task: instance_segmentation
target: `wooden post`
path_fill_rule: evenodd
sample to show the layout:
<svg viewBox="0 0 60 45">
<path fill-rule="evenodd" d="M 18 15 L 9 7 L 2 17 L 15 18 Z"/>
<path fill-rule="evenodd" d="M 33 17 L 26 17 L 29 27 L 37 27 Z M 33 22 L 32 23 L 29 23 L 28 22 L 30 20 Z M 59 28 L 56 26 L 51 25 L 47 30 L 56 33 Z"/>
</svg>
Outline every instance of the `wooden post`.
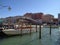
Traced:
<svg viewBox="0 0 60 45">
<path fill-rule="evenodd" d="M 36 26 L 36 33 L 37 31 L 37 24 Z"/>
<path fill-rule="evenodd" d="M 31 33 L 31 22 L 30 24 L 30 35 Z"/>
<path fill-rule="evenodd" d="M 39 26 L 39 39 L 41 39 L 41 23 Z"/>
<path fill-rule="evenodd" d="M 51 34 L 51 22 L 50 24 L 50 36 Z"/>
<path fill-rule="evenodd" d="M 21 25 L 21 37 L 22 35 L 22 30 L 23 22 Z"/>
</svg>

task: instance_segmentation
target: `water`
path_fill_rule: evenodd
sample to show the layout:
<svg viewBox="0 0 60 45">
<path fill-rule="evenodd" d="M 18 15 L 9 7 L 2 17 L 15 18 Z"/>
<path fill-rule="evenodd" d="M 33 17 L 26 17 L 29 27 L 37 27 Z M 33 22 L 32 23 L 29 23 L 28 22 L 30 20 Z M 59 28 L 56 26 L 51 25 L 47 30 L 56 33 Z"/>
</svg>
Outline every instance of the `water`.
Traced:
<svg viewBox="0 0 60 45">
<path fill-rule="evenodd" d="M 49 32 L 49 28 L 42 28 L 41 34 L 42 32 L 42 37 L 43 38 L 39 39 L 39 32 L 35 33 L 30 34 L 32 35 L 29 34 L 21 36 L 15 36 L 2 39 L 0 39 L 0 45 L 59 45 L 60 43 L 60 32 L 58 28 L 52 28 L 52 32 L 50 36 Z"/>
</svg>

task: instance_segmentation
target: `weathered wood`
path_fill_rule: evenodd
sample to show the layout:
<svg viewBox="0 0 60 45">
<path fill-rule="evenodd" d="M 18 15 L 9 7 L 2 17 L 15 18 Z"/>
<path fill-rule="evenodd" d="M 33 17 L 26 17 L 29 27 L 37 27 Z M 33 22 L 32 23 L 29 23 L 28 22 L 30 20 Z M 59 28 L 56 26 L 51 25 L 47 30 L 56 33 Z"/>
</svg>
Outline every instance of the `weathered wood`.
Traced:
<svg viewBox="0 0 60 45">
<path fill-rule="evenodd" d="M 30 35 L 31 33 L 31 29 L 32 31 L 31 26 L 31 22 L 30 25 Z"/>
<path fill-rule="evenodd" d="M 41 39 L 41 23 L 39 26 L 39 39 Z"/>
<path fill-rule="evenodd" d="M 21 25 L 21 35 L 22 37 L 22 32 L 23 22 Z"/>
<path fill-rule="evenodd" d="M 51 34 L 51 28 L 52 28 L 50 23 L 50 36 Z"/>
<path fill-rule="evenodd" d="M 37 24 L 36 26 L 36 33 L 37 31 Z"/>
</svg>

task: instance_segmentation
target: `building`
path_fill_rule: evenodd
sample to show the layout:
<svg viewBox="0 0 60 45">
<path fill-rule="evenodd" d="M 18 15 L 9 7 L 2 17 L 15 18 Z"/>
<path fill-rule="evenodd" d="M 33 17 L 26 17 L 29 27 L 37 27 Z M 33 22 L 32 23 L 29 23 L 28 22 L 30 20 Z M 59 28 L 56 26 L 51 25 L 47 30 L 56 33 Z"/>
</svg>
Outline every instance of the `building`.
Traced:
<svg viewBox="0 0 60 45">
<path fill-rule="evenodd" d="M 58 15 L 58 22 L 60 25 L 60 12 Z"/>
<path fill-rule="evenodd" d="M 47 14 L 43 15 L 42 21 L 45 23 L 48 23 L 53 22 L 54 16 L 50 14 Z"/>
<path fill-rule="evenodd" d="M 33 13 L 32 15 L 32 13 L 28 13 L 24 14 L 24 17 L 27 17 L 32 18 Z"/>
<path fill-rule="evenodd" d="M 25 16 L 23 17 L 27 17 L 37 20 L 42 19 L 43 13 L 27 13 L 23 15 Z"/>
<path fill-rule="evenodd" d="M 43 13 L 39 12 L 41 13 L 28 13 L 24 14 L 24 18 L 25 17 L 31 18 L 40 22 L 42 22 Z"/>
<path fill-rule="evenodd" d="M 58 18 L 54 18 L 53 21 L 54 24 L 58 24 Z"/>
<path fill-rule="evenodd" d="M 42 19 L 43 15 L 43 13 L 33 13 L 33 14 L 32 18 L 36 20 L 38 20 Z"/>
</svg>

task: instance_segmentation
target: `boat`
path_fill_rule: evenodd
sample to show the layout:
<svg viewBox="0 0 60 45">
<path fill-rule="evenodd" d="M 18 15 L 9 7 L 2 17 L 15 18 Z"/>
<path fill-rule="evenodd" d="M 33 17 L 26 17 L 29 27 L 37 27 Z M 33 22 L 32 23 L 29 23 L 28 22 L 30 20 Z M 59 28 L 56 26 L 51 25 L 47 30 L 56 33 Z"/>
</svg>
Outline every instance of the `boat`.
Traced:
<svg viewBox="0 0 60 45">
<path fill-rule="evenodd" d="M 30 31 L 31 27 L 29 26 L 25 27 L 27 26 L 20 27 L 16 27 L 18 28 L 14 27 L 14 24 L 7 24 L 9 23 L 5 24 L 6 23 L 2 24 L 3 29 L 2 32 L 7 35 L 9 36 L 14 35 L 18 35 L 23 34 L 27 33 L 25 34 L 30 33 Z M 23 30 L 21 30 L 22 27 Z"/>
<path fill-rule="evenodd" d="M 9 36 L 12 35 L 19 35 L 20 34 L 20 30 L 18 30 L 14 29 L 14 25 L 10 25 L 7 24 L 3 25 L 3 27 L 4 29 L 2 31 L 3 33 Z"/>
<path fill-rule="evenodd" d="M 9 36 L 14 35 L 26 34 L 30 32 L 30 27 L 22 27 L 23 30 L 20 29 L 22 28 L 18 29 L 20 28 L 16 29 L 6 29 L 2 30 L 5 34 Z"/>
<path fill-rule="evenodd" d="M 22 31 L 20 27 L 20 29 L 6 29 L 2 30 L 5 34 L 9 36 L 16 35 L 26 34 L 30 33 L 30 30 L 32 31 L 31 32 L 35 32 L 35 30 L 32 30 L 31 29 L 31 27 L 22 27 Z"/>
<path fill-rule="evenodd" d="M 4 29 L 6 30 L 2 30 L 5 34 L 9 36 L 12 35 L 19 35 L 20 34 L 20 30 L 10 29 Z"/>
<path fill-rule="evenodd" d="M 9 25 L 11 26 L 7 25 L 4 25 L 4 29 L 2 30 L 6 35 L 10 36 L 14 35 L 18 35 L 30 33 L 30 30 L 32 29 L 32 26 L 28 25 L 29 26 L 18 27 L 14 27 L 14 25 Z M 36 30 L 32 30 L 31 32 L 34 32 Z M 13 27 L 13 28 L 12 29 L 12 27 Z M 21 31 L 21 29 L 22 29 L 22 30 Z"/>
</svg>

